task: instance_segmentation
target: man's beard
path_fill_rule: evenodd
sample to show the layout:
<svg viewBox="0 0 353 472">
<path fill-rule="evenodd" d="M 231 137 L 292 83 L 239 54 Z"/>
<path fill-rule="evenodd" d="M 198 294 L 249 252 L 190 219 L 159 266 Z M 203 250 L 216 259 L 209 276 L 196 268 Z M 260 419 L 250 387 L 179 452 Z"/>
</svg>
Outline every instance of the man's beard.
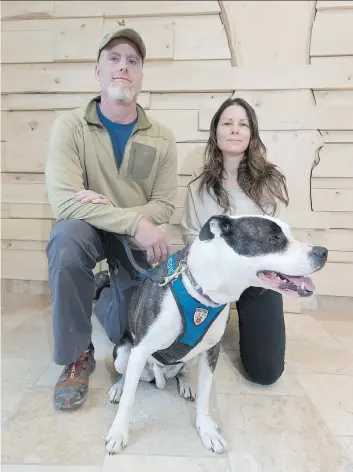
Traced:
<svg viewBox="0 0 353 472">
<path fill-rule="evenodd" d="M 130 85 L 121 83 L 116 83 L 118 84 L 113 84 L 109 85 L 108 90 L 108 97 L 113 100 L 125 102 L 130 102 L 134 100 L 137 95 L 137 94 L 134 88 Z"/>
</svg>

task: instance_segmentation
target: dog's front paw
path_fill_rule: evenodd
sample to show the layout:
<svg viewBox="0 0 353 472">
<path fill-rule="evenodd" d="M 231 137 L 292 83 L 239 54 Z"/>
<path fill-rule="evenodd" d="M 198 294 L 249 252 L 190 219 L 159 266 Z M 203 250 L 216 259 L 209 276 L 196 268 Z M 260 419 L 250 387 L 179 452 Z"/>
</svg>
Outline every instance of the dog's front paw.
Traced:
<svg viewBox="0 0 353 472">
<path fill-rule="evenodd" d="M 119 403 L 123 390 L 124 383 L 122 378 L 120 381 L 115 384 L 111 387 L 110 388 L 108 393 L 108 397 L 111 403 Z"/>
<path fill-rule="evenodd" d="M 212 419 L 208 417 L 199 421 L 197 425 L 197 429 L 203 443 L 206 448 L 218 454 L 221 454 L 225 452 L 227 448 L 227 444 L 220 432 L 220 429 L 216 423 Z"/>
<path fill-rule="evenodd" d="M 182 383 L 180 382 L 178 386 L 179 394 L 182 398 L 192 401 L 194 401 L 196 397 L 196 392 L 194 388 L 188 383 Z"/>
<path fill-rule="evenodd" d="M 118 429 L 112 426 L 106 438 L 105 444 L 106 450 L 109 455 L 117 454 L 127 446 L 128 442 L 128 430 Z"/>
</svg>

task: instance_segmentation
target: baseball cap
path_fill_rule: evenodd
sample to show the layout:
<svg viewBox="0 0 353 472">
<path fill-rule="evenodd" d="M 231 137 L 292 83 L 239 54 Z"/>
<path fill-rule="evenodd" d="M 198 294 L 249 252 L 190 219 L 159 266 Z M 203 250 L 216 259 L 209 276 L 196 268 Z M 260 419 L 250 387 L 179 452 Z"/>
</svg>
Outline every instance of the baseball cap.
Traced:
<svg viewBox="0 0 353 472">
<path fill-rule="evenodd" d="M 99 59 L 100 54 L 102 50 L 108 43 L 114 39 L 119 38 L 127 38 L 135 44 L 139 51 L 143 60 L 145 59 L 146 55 L 146 49 L 145 44 L 140 35 L 134 30 L 130 28 L 123 28 L 105 35 L 99 47 L 97 55 L 97 59 Z"/>
</svg>

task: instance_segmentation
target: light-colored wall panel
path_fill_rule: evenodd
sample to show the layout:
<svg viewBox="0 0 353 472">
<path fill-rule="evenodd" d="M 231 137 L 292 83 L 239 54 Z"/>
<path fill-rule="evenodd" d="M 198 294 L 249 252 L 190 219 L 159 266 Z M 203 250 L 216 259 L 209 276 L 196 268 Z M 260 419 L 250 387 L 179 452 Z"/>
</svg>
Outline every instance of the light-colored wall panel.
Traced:
<svg viewBox="0 0 353 472">
<path fill-rule="evenodd" d="M 353 90 L 353 83 L 351 79 L 353 70 L 350 66 L 335 68 L 326 65 L 287 67 L 275 67 L 231 68 L 230 63 L 204 60 L 199 62 L 185 61 L 180 63 L 176 61 L 171 68 L 168 64 L 146 67 L 144 74 L 143 91 L 158 93 L 163 92 L 174 92 L 232 93 L 237 86 L 239 90 L 274 90 L 303 89 L 341 90 L 342 89 Z M 22 65 L 6 64 L 2 66 L 2 93 L 27 93 L 31 92 L 62 93 L 86 93 L 99 91 L 98 83 L 95 78 L 93 64 L 87 63 L 68 64 L 29 65 Z"/>
<path fill-rule="evenodd" d="M 198 110 L 148 110 L 147 115 L 163 123 L 171 129 L 172 129 L 176 140 L 179 141 L 196 141 L 194 142 L 205 141 L 208 139 L 208 133 L 198 130 Z"/>
<path fill-rule="evenodd" d="M 312 194 L 312 206 L 314 211 L 353 212 L 353 189 L 312 189 L 311 196 Z"/>
<path fill-rule="evenodd" d="M 198 110 L 202 107 L 220 106 L 225 100 L 231 97 L 232 93 L 154 93 L 150 94 L 151 100 L 150 109 L 183 109 L 185 110 L 190 109 Z"/>
<path fill-rule="evenodd" d="M 336 91 L 325 90 L 323 91 L 314 91 L 315 99 L 317 106 L 327 106 L 340 107 L 344 106 L 353 107 L 353 91 L 348 90 Z"/>
<path fill-rule="evenodd" d="M 233 41 L 235 57 L 237 66 L 246 67 L 268 66 L 268 64 L 295 65 L 305 64 L 309 62 L 308 52 L 313 18 L 315 13 L 315 1 L 300 2 L 286 1 L 222 1 L 221 3 L 228 20 L 230 32 L 230 40 Z"/>
<path fill-rule="evenodd" d="M 191 175 L 199 169 L 204 163 L 204 154 L 205 144 L 200 145 L 196 143 L 177 143 L 178 157 L 178 170 L 179 174 L 184 175 Z"/>
<path fill-rule="evenodd" d="M 54 219 L 49 203 L 7 203 L 2 205 L 1 209 L 2 213 L 2 218 L 24 218 L 44 220 L 47 219 Z M 3 211 L 3 205 L 7 205 L 6 206 Z"/>
<path fill-rule="evenodd" d="M 213 15 L 211 16 L 187 17 L 182 17 L 175 19 L 175 28 L 174 59 L 179 60 L 218 59 L 231 59 L 226 33 L 221 22 L 219 15 Z"/>
<path fill-rule="evenodd" d="M 256 109 L 260 130 L 315 130 L 319 129 L 340 130 L 351 130 L 353 121 L 353 107 L 346 106 L 338 107 L 309 106 L 300 108 L 295 107 L 291 108 L 280 105 L 277 109 L 273 108 L 268 108 L 264 109 L 260 108 Z M 199 130 L 208 130 L 215 110 L 202 108 L 199 115 Z"/>
<path fill-rule="evenodd" d="M 53 27 L 54 38 L 53 61 L 95 61 L 98 46 L 104 36 L 103 29 L 103 18 L 85 18 L 83 19 L 77 19 L 55 20 Z"/>
<path fill-rule="evenodd" d="M 2 45 L 1 44 L 2 58 L 2 64 L 19 63 L 43 63 L 52 61 L 53 55 L 53 32 L 50 30 L 28 31 L 3 31 L 1 35 Z"/>
<path fill-rule="evenodd" d="M 312 177 L 330 177 L 334 178 L 339 177 L 353 177 L 353 143 L 336 144 L 334 143 L 327 143 L 320 149 L 319 154 L 320 161 L 317 166 L 314 167 Z"/>
<path fill-rule="evenodd" d="M 283 110 L 287 108 L 300 110 L 316 104 L 311 90 L 244 90 L 236 89 L 232 95 L 233 98 L 241 98 L 247 101 L 254 109 L 257 114 L 259 109 L 273 110 L 273 113 L 283 113 Z"/>
<path fill-rule="evenodd" d="M 8 31 L 19 31 L 17 32 L 24 31 L 53 31 L 54 19 L 31 19 L 30 22 L 27 18 L 27 20 L 20 20 L 2 21 L 1 26 L 3 32 Z"/>
<path fill-rule="evenodd" d="M 1 20 L 9 20 L 22 19 L 31 20 L 43 18 L 52 18 L 54 15 L 54 0 L 50 1 L 45 0 L 41 1 L 18 1 L 6 0 L 1 2 Z"/>
<path fill-rule="evenodd" d="M 321 130 L 321 133 L 326 144 L 327 143 L 353 143 L 353 131 L 333 131 Z"/>
<path fill-rule="evenodd" d="M 331 11 L 327 10 L 318 10 L 313 26 L 310 53 L 312 56 L 353 55 L 353 9 L 344 9 Z"/>
<path fill-rule="evenodd" d="M 82 94 L 37 94 L 14 94 L 2 95 L 1 100 L 1 111 L 24 111 L 59 110 L 72 109 L 85 106 L 96 94 L 92 93 Z M 148 109 L 150 108 L 150 95 L 147 91 L 146 93 L 139 93 L 138 102 L 143 108 Z"/>
<path fill-rule="evenodd" d="M 319 245 L 327 247 L 329 251 L 353 251 L 353 230 L 332 230 L 334 229 L 324 231 L 315 229 L 294 229 L 293 233 L 300 241 L 305 242 L 311 244 Z"/>
<path fill-rule="evenodd" d="M 328 262 L 335 262 L 342 263 L 353 264 L 353 252 L 339 251 L 330 251 L 328 255 Z"/>
<path fill-rule="evenodd" d="M 20 172 L 44 172 L 44 168 L 48 150 L 48 144 L 51 126 L 58 112 L 52 111 L 38 111 L 34 114 L 29 111 L 27 112 L 3 112 L 3 131 L 2 138 L 5 142 L 5 149 L 6 153 L 2 169 L 3 171 Z"/>
<path fill-rule="evenodd" d="M 353 8 L 353 1 L 349 0 L 338 0 L 324 1 L 318 0 L 316 3 L 316 9 L 319 10 L 339 10 Z"/>
<path fill-rule="evenodd" d="M 341 296 L 352 297 L 353 295 L 352 281 L 353 275 L 353 264 L 345 263 L 327 263 L 324 268 L 324 269 L 312 275 L 312 279 L 316 287 L 315 293 L 316 295 L 337 296 Z"/>
<path fill-rule="evenodd" d="M 327 67 L 331 67 L 331 70 L 342 67 L 346 69 L 352 70 L 353 64 L 353 55 L 348 56 L 312 56 L 310 59 L 310 64 L 317 66 Z M 328 90 L 332 87 L 327 87 Z"/>
<path fill-rule="evenodd" d="M 353 189 L 353 178 L 337 178 L 328 177 L 324 178 L 313 178 L 311 181 L 311 187 L 314 188 L 324 188 L 328 189 L 333 188 L 337 188 L 341 189 L 346 188 Z"/>
<path fill-rule="evenodd" d="M 139 1 L 130 2 L 124 1 L 94 1 L 86 2 L 84 10 L 81 1 L 55 1 L 55 17 L 69 18 L 87 16 L 123 17 L 148 16 L 192 15 L 209 14 L 217 14 L 220 10 L 218 1 L 155 1 L 151 2 Z"/>
<path fill-rule="evenodd" d="M 5 279 L 48 281 L 48 268 L 47 259 L 45 251 L 31 250 L 11 250 L 2 249 L 2 278 Z"/>
<path fill-rule="evenodd" d="M 45 241 L 49 241 L 49 236 L 52 226 L 52 220 L 30 219 L 18 219 L 12 218 L 10 219 L 2 219 L 2 238 L 5 239 L 24 240 Z"/>
</svg>

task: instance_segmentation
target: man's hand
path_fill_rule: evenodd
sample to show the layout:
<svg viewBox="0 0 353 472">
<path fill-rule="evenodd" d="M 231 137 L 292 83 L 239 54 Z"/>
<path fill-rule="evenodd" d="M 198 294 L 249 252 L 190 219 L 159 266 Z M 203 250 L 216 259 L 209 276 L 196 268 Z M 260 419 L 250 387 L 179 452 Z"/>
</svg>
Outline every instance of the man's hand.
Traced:
<svg viewBox="0 0 353 472">
<path fill-rule="evenodd" d="M 136 232 L 134 237 L 140 246 L 147 251 L 147 257 L 149 262 L 153 264 L 165 261 L 168 256 L 170 250 L 170 246 L 167 240 L 165 233 L 157 227 L 152 224 L 144 217 L 142 217 L 137 226 Z"/>
<path fill-rule="evenodd" d="M 90 190 L 82 190 L 78 192 L 77 191 L 76 195 L 76 199 L 82 203 L 89 203 L 98 204 L 109 205 L 113 203 L 108 199 L 108 198 L 103 195 Z"/>
</svg>

